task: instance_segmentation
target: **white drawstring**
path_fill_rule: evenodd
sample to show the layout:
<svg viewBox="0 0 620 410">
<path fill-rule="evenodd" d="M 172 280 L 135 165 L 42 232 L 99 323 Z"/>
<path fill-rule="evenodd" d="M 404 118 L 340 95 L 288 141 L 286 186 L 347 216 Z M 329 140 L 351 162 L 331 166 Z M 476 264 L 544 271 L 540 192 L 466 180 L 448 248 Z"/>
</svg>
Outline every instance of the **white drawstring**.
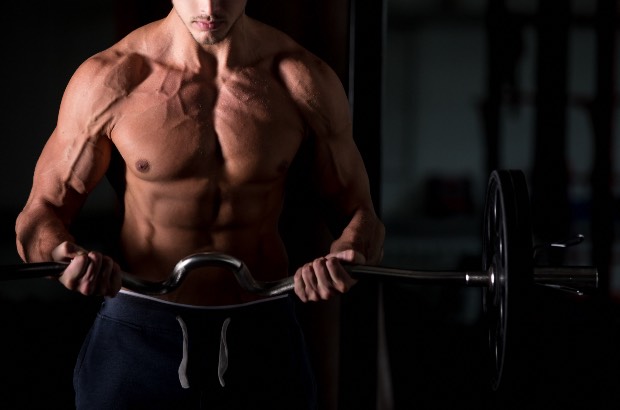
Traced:
<svg viewBox="0 0 620 410">
<path fill-rule="evenodd" d="M 223 377 L 228 367 L 228 350 L 226 336 L 227 338 L 227 329 L 230 322 L 232 318 L 227 318 L 223 323 L 221 333 L 218 370 L 218 376 L 221 386 L 224 387 L 225 383 Z"/>
<path fill-rule="evenodd" d="M 223 323 L 221 333 L 218 369 L 218 378 L 222 388 L 226 385 L 223 377 L 228 367 L 227 328 L 232 318 L 227 318 Z M 180 316 L 176 316 L 176 318 L 181 327 L 183 339 L 183 354 L 181 362 L 178 369 L 179 380 L 182 388 L 186 389 L 190 387 L 187 375 L 188 353 L 188 333 L 186 324 Z"/>
<path fill-rule="evenodd" d="M 183 356 L 180 364 L 178 370 L 179 380 L 182 388 L 186 389 L 190 387 L 187 375 L 188 349 L 188 336 L 186 324 L 180 316 L 177 316 L 176 318 L 180 325 L 182 330 L 183 338 Z"/>
</svg>

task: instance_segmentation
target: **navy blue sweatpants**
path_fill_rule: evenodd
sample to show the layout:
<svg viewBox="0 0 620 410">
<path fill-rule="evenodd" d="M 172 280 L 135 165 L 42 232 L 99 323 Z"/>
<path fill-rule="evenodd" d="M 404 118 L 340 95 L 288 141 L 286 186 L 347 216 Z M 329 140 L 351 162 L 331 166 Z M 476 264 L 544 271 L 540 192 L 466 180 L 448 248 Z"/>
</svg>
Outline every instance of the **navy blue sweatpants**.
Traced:
<svg viewBox="0 0 620 410">
<path fill-rule="evenodd" d="M 122 291 L 116 297 L 105 300 L 81 349 L 74 372 L 74 383 L 77 409 L 134 409 L 316 409 L 316 387 L 308 359 L 302 332 L 295 315 L 293 301 L 287 296 L 247 304 L 222 307 L 197 307 L 174 304 Z"/>
</svg>

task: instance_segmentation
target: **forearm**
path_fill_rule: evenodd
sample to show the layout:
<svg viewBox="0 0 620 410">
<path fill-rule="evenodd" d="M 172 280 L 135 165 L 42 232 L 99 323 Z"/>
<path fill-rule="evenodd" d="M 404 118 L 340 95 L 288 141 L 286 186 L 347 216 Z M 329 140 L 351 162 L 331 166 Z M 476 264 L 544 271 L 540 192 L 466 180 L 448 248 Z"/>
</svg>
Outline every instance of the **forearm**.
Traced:
<svg viewBox="0 0 620 410">
<path fill-rule="evenodd" d="M 383 256 L 383 248 L 385 233 L 385 228 L 372 208 L 358 208 L 352 215 L 349 222 L 343 230 L 341 235 L 331 244 L 330 251 L 333 253 L 351 249 L 364 255 L 367 264 L 378 264 L 381 260 Z"/>
<path fill-rule="evenodd" d="M 51 254 L 52 250 L 65 241 L 73 242 L 74 238 L 69 232 L 67 226 L 52 208 L 44 205 L 35 206 L 29 203 L 19 215 L 16 221 L 16 243 L 19 256 L 26 262 L 33 262 L 48 261 L 52 259 Z"/>
</svg>

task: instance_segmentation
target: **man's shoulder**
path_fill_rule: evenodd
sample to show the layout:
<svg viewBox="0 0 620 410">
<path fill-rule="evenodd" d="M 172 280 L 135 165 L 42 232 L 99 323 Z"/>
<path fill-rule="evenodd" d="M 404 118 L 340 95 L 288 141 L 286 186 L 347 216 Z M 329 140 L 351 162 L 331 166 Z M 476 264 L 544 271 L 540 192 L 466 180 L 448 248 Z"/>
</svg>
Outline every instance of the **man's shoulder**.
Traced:
<svg viewBox="0 0 620 410">
<path fill-rule="evenodd" d="M 90 121 L 96 116 L 98 121 L 107 122 L 119 107 L 118 102 L 123 100 L 148 74 L 148 63 L 139 53 L 129 52 L 121 48 L 112 47 L 88 58 L 77 68 L 70 80 L 64 93 L 62 106 L 74 115 Z"/>
<path fill-rule="evenodd" d="M 154 34 L 150 34 L 147 26 L 135 30 L 119 41 L 108 48 L 93 55 L 84 61 L 78 68 L 74 74 L 74 80 L 84 80 L 91 83 L 95 88 L 98 84 L 118 88 L 130 87 L 132 82 L 141 80 L 135 76 L 141 77 L 147 69 L 150 59 L 146 50 L 149 44 L 154 44 L 152 38 Z"/>
<path fill-rule="evenodd" d="M 277 64 L 283 63 L 308 66 L 315 64 L 317 57 L 288 34 L 281 30 L 275 27 L 256 20 L 250 19 L 253 23 L 254 37 L 257 43 L 255 49 L 260 51 L 263 58 L 271 59 Z"/>
<path fill-rule="evenodd" d="M 109 91 L 114 90 L 120 92 L 124 92 L 134 87 L 136 83 L 140 82 L 148 69 L 148 59 L 136 51 L 114 46 L 90 57 L 83 62 L 74 73 L 71 82 L 81 88 L 85 88 L 93 92 L 105 90 Z"/>
<path fill-rule="evenodd" d="M 334 88 L 340 81 L 335 72 L 323 59 L 303 47 L 299 46 L 283 50 L 274 57 L 274 64 L 281 79 L 293 91 L 314 93 L 320 90 L 327 91 Z"/>
</svg>

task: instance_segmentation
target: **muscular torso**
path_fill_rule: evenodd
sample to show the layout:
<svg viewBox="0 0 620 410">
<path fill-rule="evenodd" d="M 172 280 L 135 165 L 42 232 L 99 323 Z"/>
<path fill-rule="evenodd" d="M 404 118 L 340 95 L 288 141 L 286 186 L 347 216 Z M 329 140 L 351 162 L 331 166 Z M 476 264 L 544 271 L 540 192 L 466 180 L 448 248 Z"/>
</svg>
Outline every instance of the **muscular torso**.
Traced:
<svg viewBox="0 0 620 410">
<path fill-rule="evenodd" d="M 63 96 L 57 124 L 37 162 L 31 194 L 16 224 L 18 250 L 24 261 L 41 261 L 64 256 L 52 255 L 59 245 L 76 241 L 69 229 L 90 192 L 110 172 L 121 178 L 111 178 L 122 204 L 123 217 L 119 240 L 121 268 L 144 279 L 158 281 L 166 278 L 180 259 L 197 252 L 216 251 L 241 259 L 257 279 L 266 281 L 285 277 L 290 269 L 278 226 L 288 172 L 308 136 L 313 169 L 302 169 L 317 186 L 317 193 L 337 218 L 348 219 L 348 226 L 329 249 L 365 248 L 359 233 L 375 229 L 372 205 L 362 159 L 353 141 L 346 95 L 334 71 L 282 33 L 250 19 L 243 19 L 231 42 L 212 48 L 200 47 L 174 11 L 164 19 L 137 30 L 116 44 L 84 62 L 72 77 Z M 190 274 L 178 290 L 162 297 L 182 303 L 212 305 L 241 303 L 259 297 L 242 291 L 231 272 L 212 268 Z"/>
<path fill-rule="evenodd" d="M 269 62 L 217 75 L 208 66 L 200 73 L 185 72 L 134 56 L 128 56 L 136 77 L 129 80 L 137 85 L 113 109 L 118 115 L 110 139 L 125 162 L 124 219 L 120 238 L 126 269 L 146 279 L 161 280 L 169 274 L 178 260 L 194 252 L 215 251 L 226 253 L 241 259 L 258 279 L 271 280 L 287 275 L 287 260 L 284 246 L 278 234 L 278 223 L 287 171 L 304 137 L 304 123 L 290 97 L 269 68 Z M 164 297 L 185 303 L 204 304 L 222 304 L 239 303 L 254 298 L 240 290 L 231 272 L 211 270 L 192 272 L 179 290 Z"/>
</svg>

